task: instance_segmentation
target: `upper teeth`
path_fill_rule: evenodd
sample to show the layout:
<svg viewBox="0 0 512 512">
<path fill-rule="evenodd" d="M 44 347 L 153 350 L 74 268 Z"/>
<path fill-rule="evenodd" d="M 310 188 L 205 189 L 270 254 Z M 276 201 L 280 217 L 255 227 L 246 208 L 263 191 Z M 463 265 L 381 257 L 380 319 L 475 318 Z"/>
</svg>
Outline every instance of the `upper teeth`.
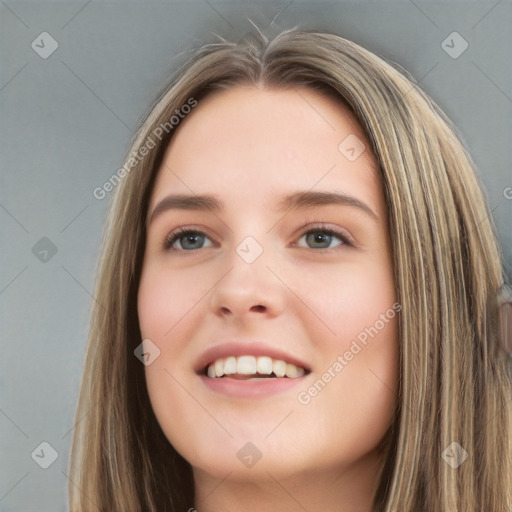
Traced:
<svg viewBox="0 0 512 512">
<path fill-rule="evenodd" d="M 300 377 L 305 374 L 305 369 L 279 359 L 275 360 L 267 356 L 241 356 L 237 357 L 232 356 L 218 359 L 208 366 L 207 371 L 208 378 L 217 378 L 226 375 L 240 374 L 243 375 L 257 375 L 255 374 L 268 375 L 274 373 L 276 377 L 282 377 L 295 378 Z"/>
</svg>

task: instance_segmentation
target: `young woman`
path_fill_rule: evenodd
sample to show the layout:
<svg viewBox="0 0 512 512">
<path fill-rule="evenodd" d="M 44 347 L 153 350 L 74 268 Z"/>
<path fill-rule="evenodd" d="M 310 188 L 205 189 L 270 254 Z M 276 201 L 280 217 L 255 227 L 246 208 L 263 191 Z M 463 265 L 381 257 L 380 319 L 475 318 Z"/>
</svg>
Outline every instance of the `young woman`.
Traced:
<svg viewBox="0 0 512 512">
<path fill-rule="evenodd" d="M 512 511 L 512 363 L 499 338 L 498 309 L 504 278 L 494 226 L 471 162 L 448 120 L 428 97 L 402 73 L 358 45 L 331 34 L 286 31 L 271 41 L 226 42 L 202 47 L 184 67 L 142 123 L 126 161 L 110 184 L 116 189 L 107 224 L 71 458 L 70 510 L 74 511 L 291 511 L 400 512 Z"/>
</svg>

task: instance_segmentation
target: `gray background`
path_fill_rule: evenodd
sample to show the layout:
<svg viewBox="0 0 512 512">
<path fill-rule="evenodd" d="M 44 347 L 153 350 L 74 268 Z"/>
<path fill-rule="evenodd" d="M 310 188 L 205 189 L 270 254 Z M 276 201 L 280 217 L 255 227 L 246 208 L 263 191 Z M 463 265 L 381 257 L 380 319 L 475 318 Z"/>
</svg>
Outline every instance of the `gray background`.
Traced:
<svg viewBox="0 0 512 512">
<path fill-rule="evenodd" d="M 511 187 L 512 29 L 512 3 L 508 1 L 475 2 L 469 1 L 289 2 L 225 2 L 210 0 L 179 2 L 19 2 L 1 1 L 0 134 L 1 175 L 0 218 L 2 244 L 0 286 L 2 356 L 0 372 L 0 511 L 66 511 L 67 465 L 80 375 L 83 361 L 94 274 L 108 199 L 96 200 L 91 193 L 119 168 L 139 120 L 191 48 L 214 40 L 213 32 L 235 40 L 252 30 L 247 16 L 264 29 L 279 12 L 271 31 L 294 26 L 330 31 L 351 39 L 408 70 L 456 123 L 478 166 L 501 237 L 509 275 L 512 268 L 511 232 L 512 200 L 507 199 L 507 187 Z M 58 459 L 47 469 L 42 469 L 30 455 L 45 440 L 58 452 Z M 45 30 L 59 43 L 57 51 L 43 60 L 30 45 Z M 440 45 L 455 30 L 470 44 L 467 50 L 455 60 Z M 58 253 L 43 255 L 48 241 L 38 242 L 43 236 L 51 240 Z M 50 461 L 48 448 L 35 451 L 38 462 Z"/>
</svg>

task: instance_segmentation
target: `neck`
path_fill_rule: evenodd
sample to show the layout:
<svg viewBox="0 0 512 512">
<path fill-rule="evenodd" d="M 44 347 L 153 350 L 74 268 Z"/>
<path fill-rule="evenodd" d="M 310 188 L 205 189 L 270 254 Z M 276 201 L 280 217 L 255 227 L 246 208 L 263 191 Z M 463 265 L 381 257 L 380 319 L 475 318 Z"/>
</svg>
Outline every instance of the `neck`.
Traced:
<svg viewBox="0 0 512 512">
<path fill-rule="evenodd" d="M 345 468 L 326 468 L 322 470 L 298 472 L 292 468 L 288 473 L 279 473 L 271 469 L 254 472 L 255 467 L 247 470 L 240 476 L 234 476 L 234 471 L 222 477 L 215 477 L 194 467 L 195 495 L 195 509 L 199 512 L 240 512 L 273 512 L 277 510 L 284 512 L 309 512 L 335 510 L 346 512 L 372 512 L 372 505 L 380 474 L 380 466 L 377 456 L 373 453 Z"/>
</svg>

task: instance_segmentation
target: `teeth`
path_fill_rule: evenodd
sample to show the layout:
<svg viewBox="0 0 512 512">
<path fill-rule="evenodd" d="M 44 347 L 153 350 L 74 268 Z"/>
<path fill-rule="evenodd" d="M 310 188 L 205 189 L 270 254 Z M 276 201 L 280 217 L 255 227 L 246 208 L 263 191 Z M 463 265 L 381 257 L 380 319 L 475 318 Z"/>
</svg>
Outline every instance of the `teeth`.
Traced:
<svg viewBox="0 0 512 512">
<path fill-rule="evenodd" d="M 271 375 L 272 373 L 277 377 L 297 378 L 303 376 L 305 372 L 304 368 L 288 363 L 283 360 L 274 360 L 267 356 L 241 356 L 237 357 L 232 356 L 218 359 L 208 366 L 207 371 L 208 378 L 219 378 L 225 375 L 232 375 L 236 374 L 256 377 L 259 375 Z"/>
<path fill-rule="evenodd" d="M 261 356 L 256 359 L 257 372 L 260 374 L 269 375 L 272 373 L 273 367 L 273 363 L 271 358 L 266 356 Z"/>
<path fill-rule="evenodd" d="M 221 358 L 220 360 L 215 361 L 214 365 L 215 375 L 218 377 L 222 376 L 224 373 L 224 362 Z"/>
<path fill-rule="evenodd" d="M 244 375 L 251 375 L 256 373 L 256 358 L 253 356 L 242 356 L 238 357 L 237 364 L 237 373 Z"/>
<path fill-rule="evenodd" d="M 237 373 L 237 361 L 235 357 L 229 357 L 225 360 L 223 371 L 224 375 L 229 375 Z"/>
<path fill-rule="evenodd" d="M 305 373 L 304 369 L 293 364 L 287 363 L 286 366 L 286 376 L 290 378 L 296 378 L 301 376 Z"/>
<path fill-rule="evenodd" d="M 277 377 L 283 377 L 286 373 L 286 362 L 282 360 L 274 360 L 273 363 L 273 371 Z"/>
</svg>

